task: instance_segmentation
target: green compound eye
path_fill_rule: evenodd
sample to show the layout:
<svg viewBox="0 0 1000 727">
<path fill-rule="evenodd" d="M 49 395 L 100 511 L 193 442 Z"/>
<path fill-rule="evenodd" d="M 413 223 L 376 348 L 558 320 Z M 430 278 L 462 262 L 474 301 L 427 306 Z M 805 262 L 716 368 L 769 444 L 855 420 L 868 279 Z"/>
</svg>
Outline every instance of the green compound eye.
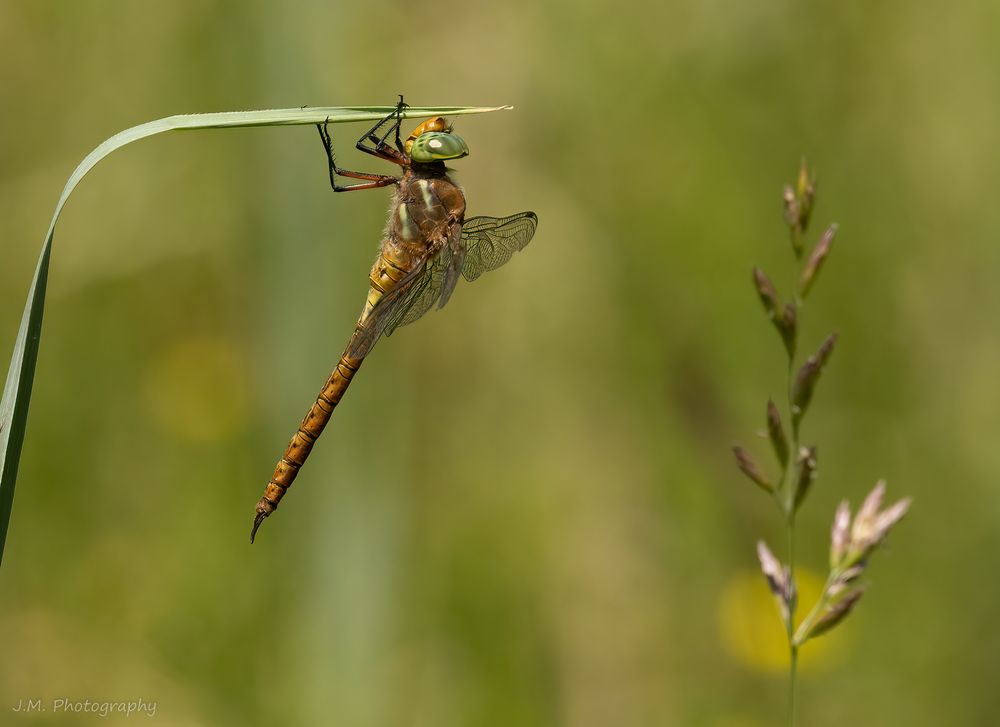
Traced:
<svg viewBox="0 0 1000 727">
<path fill-rule="evenodd" d="M 426 132 L 417 137 L 412 143 L 409 155 L 414 162 L 425 163 L 462 158 L 469 154 L 469 149 L 464 139 L 456 134 L 443 132 Z"/>
</svg>

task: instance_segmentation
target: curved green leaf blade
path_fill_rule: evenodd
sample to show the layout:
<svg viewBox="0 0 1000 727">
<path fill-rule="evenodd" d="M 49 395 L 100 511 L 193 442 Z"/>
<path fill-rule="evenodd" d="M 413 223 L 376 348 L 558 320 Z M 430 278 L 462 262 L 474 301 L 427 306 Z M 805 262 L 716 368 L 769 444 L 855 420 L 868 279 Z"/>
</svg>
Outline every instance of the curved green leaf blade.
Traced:
<svg viewBox="0 0 1000 727">
<path fill-rule="evenodd" d="M 353 107 L 312 107 L 198 114 L 175 115 L 129 128 L 109 138 L 87 155 L 69 178 L 58 201 L 46 235 L 24 310 L 0 404 L 0 564 L 8 529 L 20 456 L 25 433 L 29 405 L 40 340 L 48 271 L 55 225 L 71 193 L 87 173 L 113 151 L 135 141 L 166 131 L 238 127 L 357 122 L 379 120 L 394 110 L 395 106 L 357 106 Z M 439 106 L 435 107 L 407 107 L 402 113 L 403 118 L 464 115 L 510 109 L 510 106 L 488 107 Z"/>
<path fill-rule="evenodd" d="M 23 441 L 39 343 L 51 246 L 51 234 L 46 237 L 27 300 L 15 344 L 10 367 L 0 402 L 0 559 L 1 563 L 12 504 L 21 448 Z"/>
</svg>

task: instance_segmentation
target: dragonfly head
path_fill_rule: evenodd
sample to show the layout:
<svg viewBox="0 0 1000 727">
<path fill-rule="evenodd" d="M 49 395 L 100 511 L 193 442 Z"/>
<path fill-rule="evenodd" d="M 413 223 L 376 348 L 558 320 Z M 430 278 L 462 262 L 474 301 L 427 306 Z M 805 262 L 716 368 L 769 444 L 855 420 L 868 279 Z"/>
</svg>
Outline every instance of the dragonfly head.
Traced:
<svg viewBox="0 0 1000 727">
<path fill-rule="evenodd" d="M 423 122 L 416 127 L 405 142 L 405 149 L 413 161 L 420 163 L 427 163 L 461 158 L 469 155 L 469 149 L 464 139 L 453 132 L 451 127 L 443 117 L 435 117 Z"/>
</svg>

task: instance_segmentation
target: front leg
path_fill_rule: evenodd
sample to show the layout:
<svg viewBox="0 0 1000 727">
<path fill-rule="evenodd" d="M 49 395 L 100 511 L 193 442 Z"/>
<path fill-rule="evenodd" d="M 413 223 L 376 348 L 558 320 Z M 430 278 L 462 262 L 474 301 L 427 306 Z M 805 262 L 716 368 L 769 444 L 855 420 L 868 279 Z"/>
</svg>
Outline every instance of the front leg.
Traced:
<svg viewBox="0 0 1000 727">
<path fill-rule="evenodd" d="M 393 176 L 350 171 L 337 166 L 335 160 L 332 144 L 332 140 L 328 128 L 328 118 L 323 125 L 317 125 L 318 130 L 328 159 L 328 168 L 331 187 L 336 192 L 352 191 L 384 187 L 397 183 L 399 179 Z M 368 183 L 348 185 L 337 185 L 336 176 L 367 180 Z"/>
<path fill-rule="evenodd" d="M 400 129 L 402 118 L 402 112 L 407 106 L 401 94 L 398 103 L 393 111 L 365 133 L 356 143 L 356 148 L 363 152 L 403 166 L 409 162 L 400 137 Z M 395 116 L 395 121 L 381 137 L 377 135 L 378 130 Z M 386 141 L 394 133 L 396 149 L 392 148 Z"/>
<path fill-rule="evenodd" d="M 403 99 L 403 95 L 400 93 L 397 108 L 397 121 L 394 126 L 395 134 L 395 145 L 399 153 L 405 156 L 406 152 L 402 141 L 400 137 L 400 129 L 402 117 L 401 113 L 407 106 Z"/>
</svg>

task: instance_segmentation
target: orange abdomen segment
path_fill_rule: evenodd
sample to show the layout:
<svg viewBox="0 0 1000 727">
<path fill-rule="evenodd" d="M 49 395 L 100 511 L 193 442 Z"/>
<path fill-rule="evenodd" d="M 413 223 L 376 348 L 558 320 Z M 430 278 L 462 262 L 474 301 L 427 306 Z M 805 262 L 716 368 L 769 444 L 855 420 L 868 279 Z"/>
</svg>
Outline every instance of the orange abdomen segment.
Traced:
<svg viewBox="0 0 1000 727">
<path fill-rule="evenodd" d="M 346 391 L 361 362 L 342 356 L 314 403 L 304 418 L 275 468 L 273 475 L 256 507 L 257 516 L 254 531 L 261 521 L 276 509 L 285 492 L 289 488 L 308 457 L 314 444 L 329 421 L 333 411 Z"/>
<path fill-rule="evenodd" d="M 261 499 L 257 503 L 251 542 L 263 519 L 276 510 L 280 501 L 295 479 L 316 441 L 329 421 L 333 412 L 377 337 L 366 324 L 376 307 L 387 293 L 395 288 L 406 275 L 405 260 L 391 250 L 384 249 L 371 270 L 370 285 L 365 307 L 357 323 L 350 343 L 290 442 L 278 463 Z"/>
</svg>

